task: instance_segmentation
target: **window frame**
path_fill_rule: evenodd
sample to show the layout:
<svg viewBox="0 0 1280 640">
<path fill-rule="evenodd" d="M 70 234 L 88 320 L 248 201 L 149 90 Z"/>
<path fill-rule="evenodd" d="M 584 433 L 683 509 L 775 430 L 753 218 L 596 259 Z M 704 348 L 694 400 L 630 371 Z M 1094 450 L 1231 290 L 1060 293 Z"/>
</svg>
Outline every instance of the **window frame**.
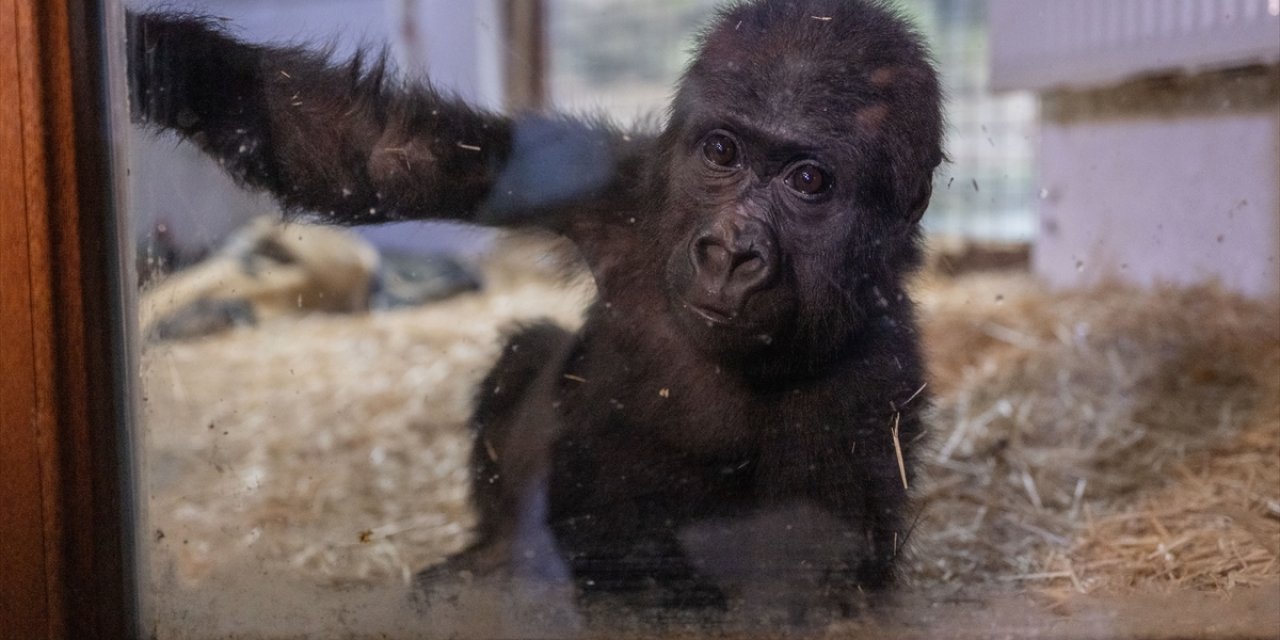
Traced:
<svg viewBox="0 0 1280 640">
<path fill-rule="evenodd" d="M 95 0 L 0 0 L 0 87 L 0 207 L 0 363 L 0 528 L 0 614 L 8 634 L 23 638 L 122 638 L 137 635 L 136 596 L 128 483 L 130 464 L 124 420 L 120 317 L 116 298 L 122 290 L 114 242 L 116 236 L 104 45 L 105 3 Z"/>
</svg>

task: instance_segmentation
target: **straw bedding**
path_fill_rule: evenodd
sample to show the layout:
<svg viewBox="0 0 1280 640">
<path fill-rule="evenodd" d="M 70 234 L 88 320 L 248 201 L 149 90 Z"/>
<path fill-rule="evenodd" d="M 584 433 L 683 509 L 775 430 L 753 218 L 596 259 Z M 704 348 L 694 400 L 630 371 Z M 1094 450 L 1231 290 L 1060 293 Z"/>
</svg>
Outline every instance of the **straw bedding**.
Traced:
<svg viewBox="0 0 1280 640">
<path fill-rule="evenodd" d="M 925 281 L 920 288 L 936 398 L 933 450 L 925 459 L 929 480 L 921 492 L 923 508 L 918 545 L 911 572 L 920 582 L 992 582 L 1088 592 L 1172 587 L 1211 590 L 1274 582 L 1280 574 L 1280 317 L 1275 304 L 1248 302 L 1211 286 L 1143 291 L 1114 286 L 1057 294 L 1042 293 L 1027 275 L 1008 274 Z"/>
<path fill-rule="evenodd" d="M 907 592 L 946 596 L 966 590 L 1043 594 L 1051 602 L 1078 593 L 1160 592 L 1174 589 L 1223 592 L 1280 582 L 1280 307 L 1237 298 L 1212 286 L 1139 290 L 1116 286 L 1074 292 L 1044 293 L 1026 274 L 1010 271 L 951 276 L 934 271 L 917 286 L 931 366 L 935 406 L 923 479 L 914 487 L 921 508 L 904 561 Z M 162 601 L 245 569 L 343 588 L 404 584 L 415 571 L 466 545 L 473 517 L 466 503 L 468 439 L 464 428 L 473 389 L 497 355 L 500 333 L 513 322 L 546 315 L 572 327 L 591 289 L 579 276 L 567 284 L 558 265 L 541 257 L 537 245 L 511 241 L 485 266 L 486 291 L 415 309 L 360 315 L 307 315 L 193 340 L 148 343 L 140 360 L 148 557 Z"/>
</svg>

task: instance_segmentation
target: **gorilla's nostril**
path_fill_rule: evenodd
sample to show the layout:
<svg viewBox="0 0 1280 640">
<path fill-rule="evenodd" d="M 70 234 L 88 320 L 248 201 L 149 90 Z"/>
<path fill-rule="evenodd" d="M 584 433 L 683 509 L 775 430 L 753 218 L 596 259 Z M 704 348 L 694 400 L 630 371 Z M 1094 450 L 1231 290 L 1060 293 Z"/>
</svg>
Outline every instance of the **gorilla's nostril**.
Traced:
<svg viewBox="0 0 1280 640">
<path fill-rule="evenodd" d="M 696 243 L 695 250 L 695 257 L 698 267 L 705 269 L 713 269 L 719 271 L 727 271 L 732 268 L 731 256 L 727 248 L 720 243 L 708 238 L 703 238 Z"/>
<path fill-rule="evenodd" d="M 733 305 L 739 305 L 755 290 L 768 286 L 774 276 L 775 266 L 772 256 L 772 244 L 762 238 L 763 232 L 744 233 L 739 229 L 713 230 L 698 237 L 691 246 L 690 257 L 697 279 L 707 295 L 714 297 L 730 296 L 724 300 Z"/>
<path fill-rule="evenodd" d="M 739 256 L 734 262 L 733 271 L 745 274 L 752 274 L 764 270 L 766 265 L 762 256 L 757 253 L 752 253 L 747 255 Z"/>
</svg>

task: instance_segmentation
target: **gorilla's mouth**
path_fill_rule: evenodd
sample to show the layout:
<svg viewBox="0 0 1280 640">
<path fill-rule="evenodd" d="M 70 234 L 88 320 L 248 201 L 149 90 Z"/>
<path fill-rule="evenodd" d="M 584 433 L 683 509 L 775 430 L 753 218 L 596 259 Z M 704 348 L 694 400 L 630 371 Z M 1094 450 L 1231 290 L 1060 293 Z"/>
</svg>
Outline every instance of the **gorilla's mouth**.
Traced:
<svg viewBox="0 0 1280 640">
<path fill-rule="evenodd" d="M 682 326 L 685 334 L 695 349 L 718 358 L 733 358 L 756 355 L 776 345 L 781 327 L 778 322 L 767 314 L 761 315 L 758 309 L 741 309 L 729 308 L 704 301 L 696 302 L 683 297 L 679 303 L 683 313 L 679 313 L 678 324 Z"/>
<path fill-rule="evenodd" d="M 728 326 L 732 325 L 738 314 L 735 312 L 726 311 L 705 305 L 701 305 L 685 301 L 684 306 L 696 316 L 703 320 L 710 326 Z"/>
</svg>

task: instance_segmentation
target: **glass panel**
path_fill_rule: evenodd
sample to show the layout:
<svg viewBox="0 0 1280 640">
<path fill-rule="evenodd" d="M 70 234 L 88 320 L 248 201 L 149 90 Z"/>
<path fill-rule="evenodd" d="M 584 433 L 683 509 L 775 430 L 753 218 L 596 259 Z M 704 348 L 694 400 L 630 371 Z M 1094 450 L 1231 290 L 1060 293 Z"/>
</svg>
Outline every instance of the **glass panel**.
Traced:
<svg viewBox="0 0 1280 640">
<path fill-rule="evenodd" d="M 899 17 L 870 2 L 745 2 L 721 15 L 711 0 L 541 0 L 527 13 L 502 0 L 200 0 L 179 14 L 166 2 L 134 2 L 123 47 L 129 51 L 128 232 L 136 244 L 143 626 L 154 638 L 817 634 L 881 637 L 1249 637 L 1280 629 L 1280 120 L 1280 50 L 1192 46 L 1201 39 L 1280 24 L 1273 1 L 1206 3 L 1205 15 L 1166 14 L 1163 4 L 902 0 Z M 504 109 L 508 68 L 544 59 L 547 113 Z M 1142 52 L 1212 52 L 1189 72 Z M 1090 50 L 1125 59 L 1123 76 L 1101 75 Z M 1026 71 L 1062 59 L 1047 85 Z"/>
</svg>

